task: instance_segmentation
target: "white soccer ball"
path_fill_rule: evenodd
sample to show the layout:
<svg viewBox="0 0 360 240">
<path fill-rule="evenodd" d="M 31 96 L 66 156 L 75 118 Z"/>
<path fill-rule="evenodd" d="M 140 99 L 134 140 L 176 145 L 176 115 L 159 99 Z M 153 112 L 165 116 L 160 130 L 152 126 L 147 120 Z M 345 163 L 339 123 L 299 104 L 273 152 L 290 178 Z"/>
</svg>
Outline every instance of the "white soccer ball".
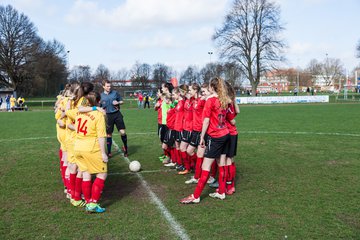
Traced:
<svg viewBox="0 0 360 240">
<path fill-rule="evenodd" d="M 129 168 L 131 172 L 136 172 L 140 171 L 141 167 L 141 165 L 139 161 L 135 160 L 133 161 L 131 161 L 129 165 Z"/>
</svg>

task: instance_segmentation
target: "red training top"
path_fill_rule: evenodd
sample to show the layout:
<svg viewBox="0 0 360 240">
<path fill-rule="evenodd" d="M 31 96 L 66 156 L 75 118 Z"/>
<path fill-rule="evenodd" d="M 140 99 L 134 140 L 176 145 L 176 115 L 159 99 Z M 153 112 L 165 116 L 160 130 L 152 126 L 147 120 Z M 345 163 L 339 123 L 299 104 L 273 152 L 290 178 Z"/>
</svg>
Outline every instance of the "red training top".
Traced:
<svg viewBox="0 0 360 240">
<path fill-rule="evenodd" d="M 175 125 L 175 121 L 176 115 L 175 108 L 169 108 L 167 112 L 166 124 L 168 128 L 168 129 L 173 130 Z"/>
<path fill-rule="evenodd" d="M 193 130 L 196 131 L 201 132 L 202 128 L 203 120 L 202 115 L 204 107 L 206 100 L 200 98 L 196 98 L 193 104 Z"/>
<path fill-rule="evenodd" d="M 184 100 L 179 100 L 175 108 L 176 116 L 174 130 L 181 132 L 183 129 L 184 111 Z"/>
<path fill-rule="evenodd" d="M 156 110 L 158 114 L 157 121 L 158 119 L 158 124 L 162 124 L 162 99 L 160 98 L 158 99 L 156 104 L 160 104 L 160 105 L 159 107 L 155 107 L 155 112 Z"/>
<path fill-rule="evenodd" d="M 186 99 L 184 105 L 184 120 L 183 129 L 190 132 L 193 130 L 193 105 L 194 99 L 192 98 L 190 99 Z"/>
<path fill-rule="evenodd" d="M 233 103 L 229 104 L 227 109 L 226 110 L 226 124 L 229 130 L 230 135 L 234 135 L 233 136 L 238 134 L 236 126 L 231 124 L 230 121 L 234 119 L 237 115 L 236 111 L 235 113 L 235 108 L 233 104 L 231 104 Z"/>
<path fill-rule="evenodd" d="M 206 133 L 211 137 L 215 138 L 219 138 L 229 134 L 229 131 L 227 127 L 225 122 L 226 110 L 221 108 L 220 100 L 216 97 L 210 97 L 212 98 L 208 98 L 205 104 L 203 112 L 203 118 L 209 118 L 210 122 L 209 121 L 209 126 Z"/>
</svg>

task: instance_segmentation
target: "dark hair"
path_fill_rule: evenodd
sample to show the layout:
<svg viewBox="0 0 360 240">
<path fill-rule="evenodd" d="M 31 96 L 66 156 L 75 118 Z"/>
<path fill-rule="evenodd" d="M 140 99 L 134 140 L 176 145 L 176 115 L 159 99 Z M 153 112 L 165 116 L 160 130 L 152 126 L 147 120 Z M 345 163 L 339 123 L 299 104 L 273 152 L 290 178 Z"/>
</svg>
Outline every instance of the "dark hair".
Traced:
<svg viewBox="0 0 360 240">
<path fill-rule="evenodd" d="M 93 91 L 94 87 L 94 85 L 92 83 L 88 82 L 82 82 L 80 85 L 80 87 L 77 93 L 77 94 L 76 98 L 74 102 L 74 106 L 77 106 L 78 101 L 83 97 L 87 95 L 92 91 Z"/>
<path fill-rule="evenodd" d="M 87 101 L 88 99 L 88 105 L 91 106 L 97 106 L 101 98 L 101 96 L 98 92 L 93 91 L 89 92 L 86 96 Z"/>
<path fill-rule="evenodd" d="M 192 83 L 191 85 L 192 89 L 196 90 L 197 93 L 199 93 L 201 89 L 200 85 L 196 83 Z"/>
<path fill-rule="evenodd" d="M 171 94 L 172 92 L 174 88 L 175 87 L 171 84 L 173 83 L 168 82 L 164 82 L 166 83 L 163 83 L 164 87 L 166 87 L 169 91 Z"/>
<path fill-rule="evenodd" d="M 111 84 L 111 81 L 107 80 L 103 80 L 102 82 L 102 86 L 105 86 L 105 84 Z"/>
<path fill-rule="evenodd" d="M 187 92 L 188 92 L 189 88 L 189 86 L 185 84 L 183 84 L 179 86 L 179 91 L 181 96 L 184 97 Z"/>
<path fill-rule="evenodd" d="M 201 86 L 201 88 L 208 88 L 209 86 L 209 84 L 207 83 L 203 83 Z"/>
</svg>

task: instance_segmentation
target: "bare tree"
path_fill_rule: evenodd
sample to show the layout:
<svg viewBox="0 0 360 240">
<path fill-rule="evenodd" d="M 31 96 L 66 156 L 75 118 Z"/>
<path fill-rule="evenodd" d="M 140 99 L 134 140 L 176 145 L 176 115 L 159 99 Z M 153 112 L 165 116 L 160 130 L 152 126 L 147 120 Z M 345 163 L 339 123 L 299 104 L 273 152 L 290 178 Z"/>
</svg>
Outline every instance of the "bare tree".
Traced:
<svg viewBox="0 0 360 240">
<path fill-rule="evenodd" d="M 223 26 L 214 33 L 213 38 L 220 50 L 220 57 L 227 59 L 238 64 L 241 71 L 249 80 L 252 86 L 252 91 L 255 92 L 260 81 L 260 77 L 269 70 L 275 68 L 276 63 L 283 61 L 282 49 L 286 46 L 279 36 L 283 29 L 280 23 L 280 9 L 278 5 L 268 0 L 235 0 L 233 4 L 232 8 L 226 17 Z"/>
<path fill-rule="evenodd" d="M 234 62 L 228 62 L 223 65 L 223 69 L 224 79 L 232 84 L 235 88 L 236 89 L 240 89 L 240 88 L 242 84 L 242 73 L 239 67 L 239 65 Z"/>
<path fill-rule="evenodd" d="M 317 61 L 319 60 L 313 59 L 311 60 L 306 70 L 308 72 L 312 74 L 313 76 L 323 78 L 326 86 L 335 85 L 338 81 L 344 77 L 344 73 L 345 71 L 342 62 L 338 59 L 331 58 L 327 58 L 322 62 Z"/>
<path fill-rule="evenodd" d="M 34 59 L 33 55 L 36 53 L 41 41 L 37 35 L 35 27 L 28 17 L 23 14 L 19 14 L 12 6 L 8 5 L 9 6 L 0 6 L 0 84 L 5 86 L 14 88 L 16 90 L 25 81 L 29 78 L 28 71 L 25 67 L 30 61 Z"/>
<path fill-rule="evenodd" d="M 70 72 L 69 80 L 71 81 L 86 82 L 91 81 L 91 70 L 90 66 L 86 65 L 80 65 L 78 66 L 74 66 L 72 70 Z"/>
<path fill-rule="evenodd" d="M 131 71 L 131 75 L 132 85 L 135 86 L 141 86 L 143 89 L 149 86 L 150 84 L 149 79 L 150 81 L 151 67 L 149 64 L 136 62 L 133 66 Z"/>
<path fill-rule="evenodd" d="M 201 69 L 199 75 L 200 75 L 200 79 L 202 83 L 207 83 L 214 77 L 220 77 L 223 73 L 223 66 L 219 63 L 208 63 Z"/>
<path fill-rule="evenodd" d="M 199 74 L 198 70 L 196 66 L 188 66 L 188 68 L 181 74 L 180 79 L 180 83 L 185 84 L 198 83 L 199 81 Z"/>
<path fill-rule="evenodd" d="M 171 68 L 162 63 L 158 63 L 153 65 L 153 74 L 152 72 L 153 77 L 152 77 L 157 87 L 160 88 L 162 83 L 169 81 L 170 77 L 171 79 L 172 72 Z"/>
<path fill-rule="evenodd" d="M 101 64 L 100 64 L 96 70 L 94 75 L 93 77 L 93 81 L 100 84 L 105 80 L 109 80 L 110 78 L 110 71 L 105 65 Z"/>
</svg>

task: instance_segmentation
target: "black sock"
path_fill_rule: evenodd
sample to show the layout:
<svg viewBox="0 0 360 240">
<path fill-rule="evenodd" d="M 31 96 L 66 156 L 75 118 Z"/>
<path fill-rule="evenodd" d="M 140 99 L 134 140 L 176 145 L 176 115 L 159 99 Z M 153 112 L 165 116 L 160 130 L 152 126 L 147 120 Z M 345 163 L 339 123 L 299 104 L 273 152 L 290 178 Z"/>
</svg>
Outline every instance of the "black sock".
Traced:
<svg viewBox="0 0 360 240">
<path fill-rule="evenodd" d="M 107 137 L 107 144 L 108 154 L 111 153 L 112 139 L 112 137 Z"/>
<path fill-rule="evenodd" d="M 126 135 L 121 135 L 121 138 L 124 146 L 127 152 L 127 135 L 125 134 Z"/>
</svg>

